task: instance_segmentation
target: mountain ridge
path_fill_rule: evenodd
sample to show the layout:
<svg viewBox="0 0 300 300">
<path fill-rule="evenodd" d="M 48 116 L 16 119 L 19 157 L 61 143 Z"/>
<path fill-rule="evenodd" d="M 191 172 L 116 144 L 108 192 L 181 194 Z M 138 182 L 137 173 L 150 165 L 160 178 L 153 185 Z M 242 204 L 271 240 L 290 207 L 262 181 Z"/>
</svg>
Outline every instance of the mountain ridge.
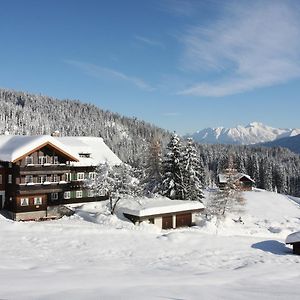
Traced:
<svg viewBox="0 0 300 300">
<path fill-rule="evenodd" d="M 287 148 L 293 152 L 300 154 L 300 134 L 290 137 L 286 137 L 273 141 L 260 144 L 260 146 L 269 147 L 282 147 Z"/>
<path fill-rule="evenodd" d="M 220 127 L 210 128 L 205 128 L 187 136 L 192 137 L 195 141 L 200 143 L 215 144 L 222 144 L 245 145 L 250 145 L 263 143 L 272 141 L 283 138 L 288 137 L 294 136 L 300 134 L 300 128 L 275 128 L 264 124 L 260 122 L 252 122 L 245 126 L 239 125 L 235 127 L 230 128 Z"/>
</svg>

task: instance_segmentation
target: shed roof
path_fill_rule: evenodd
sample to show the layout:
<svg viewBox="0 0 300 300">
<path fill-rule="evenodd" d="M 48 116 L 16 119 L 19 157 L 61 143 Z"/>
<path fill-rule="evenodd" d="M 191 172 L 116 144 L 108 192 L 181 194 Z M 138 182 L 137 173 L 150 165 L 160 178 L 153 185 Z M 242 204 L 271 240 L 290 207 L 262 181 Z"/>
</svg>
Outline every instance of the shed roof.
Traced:
<svg viewBox="0 0 300 300">
<path fill-rule="evenodd" d="M 288 244 L 292 244 L 298 242 L 300 242 L 300 231 L 293 233 L 287 236 L 285 243 Z"/>
<path fill-rule="evenodd" d="M 171 213 L 188 211 L 195 210 L 200 210 L 205 208 L 203 204 L 198 201 L 176 200 L 171 200 L 167 198 L 160 198 L 156 199 L 144 199 L 135 203 L 131 202 L 130 204 L 124 205 L 120 208 L 123 212 L 135 216 L 142 217 L 156 215 L 166 214 Z"/>
</svg>

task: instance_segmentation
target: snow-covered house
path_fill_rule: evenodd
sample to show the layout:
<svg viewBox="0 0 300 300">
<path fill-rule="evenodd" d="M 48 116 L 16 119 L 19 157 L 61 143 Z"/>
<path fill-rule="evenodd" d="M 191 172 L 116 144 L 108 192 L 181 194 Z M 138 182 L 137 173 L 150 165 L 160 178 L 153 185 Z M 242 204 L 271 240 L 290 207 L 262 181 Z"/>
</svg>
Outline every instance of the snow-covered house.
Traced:
<svg viewBox="0 0 300 300">
<path fill-rule="evenodd" d="M 286 241 L 285 243 L 293 246 L 293 253 L 299 255 L 300 255 L 300 231 L 296 232 L 295 232 L 287 236 Z"/>
<path fill-rule="evenodd" d="M 97 201 L 107 199 L 107 195 L 99 196 L 95 196 L 90 190 L 86 188 L 84 183 L 86 179 L 95 177 L 95 168 L 98 164 L 107 162 L 112 165 L 121 163 L 120 159 L 112 152 L 104 142 L 102 138 L 92 137 L 69 137 L 63 138 L 48 136 L 8 136 L 0 136 L 0 209 L 5 209 L 8 215 L 15 220 L 19 220 L 38 219 L 48 217 L 52 208 L 61 204 Z"/>
<path fill-rule="evenodd" d="M 191 226 L 195 224 L 195 216 L 199 213 L 204 210 L 204 206 L 201 202 L 197 201 L 177 200 L 171 200 L 167 198 L 161 198 L 157 199 L 145 199 L 141 202 L 134 202 L 129 205 L 120 208 L 124 216 L 131 221 L 136 224 L 146 221 L 156 225 L 157 226 L 162 229 L 169 229 L 188 226 Z"/>
<path fill-rule="evenodd" d="M 241 173 L 235 172 L 237 173 L 228 173 L 218 174 L 217 179 L 217 183 L 220 189 L 225 189 L 228 185 L 232 184 L 236 189 L 244 191 L 251 191 L 255 185 L 255 182 L 249 175 Z"/>
</svg>

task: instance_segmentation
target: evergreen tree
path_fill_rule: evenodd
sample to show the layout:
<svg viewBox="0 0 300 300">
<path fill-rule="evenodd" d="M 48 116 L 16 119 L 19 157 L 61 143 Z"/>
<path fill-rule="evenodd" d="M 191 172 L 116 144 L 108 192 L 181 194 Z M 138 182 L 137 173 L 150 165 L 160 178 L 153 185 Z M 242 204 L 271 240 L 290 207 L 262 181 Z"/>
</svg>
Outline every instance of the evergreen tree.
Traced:
<svg viewBox="0 0 300 300">
<path fill-rule="evenodd" d="M 146 194 L 151 194 L 155 193 L 159 191 L 162 179 L 162 158 L 161 145 L 158 139 L 153 139 L 149 147 L 145 170 L 145 180 L 144 178 L 145 190 Z"/>
<path fill-rule="evenodd" d="M 201 201 L 204 196 L 202 190 L 204 184 L 205 178 L 203 162 L 202 162 L 200 157 L 197 152 L 193 142 L 192 138 L 189 138 L 186 146 L 183 158 L 183 179 L 185 190 L 185 200 L 196 200 Z"/>
<path fill-rule="evenodd" d="M 163 177 L 161 191 L 163 195 L 168 197 L 172 199 L 184 199 L 185 194 L 183 178 L 182 173 L 182 152 L 180 139 L 177 134 L 174 133 L 170 141 L 167 146 L 167 150 L 164 157 L 163 162 Z"/>
</svg>

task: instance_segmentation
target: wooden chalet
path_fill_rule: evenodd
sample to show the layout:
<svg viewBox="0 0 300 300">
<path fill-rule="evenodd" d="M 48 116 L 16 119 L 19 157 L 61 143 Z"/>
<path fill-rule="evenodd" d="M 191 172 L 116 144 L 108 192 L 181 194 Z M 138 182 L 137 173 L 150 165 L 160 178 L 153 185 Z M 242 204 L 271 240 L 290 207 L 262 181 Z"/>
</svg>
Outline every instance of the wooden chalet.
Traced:
<svg viewBox="0 0 300 300">
<path fill-rule="evenodd" d="M 153 199 L 148 199 L 148 201 L 144 199 L 144 203 L 139 203 L 131 208 L 125 207 L 121 208 L 124 216 L 135 224 L 138 224 L 145 221 L 154 224 L 162 229 L 170 229 L 174 228 L 185 227 L 195 225 L 195 216 L 204 210 L 204 206 L 201 202 L 195 201 L 178 200 L 162 199 L 157 200 Z"/>
<path fill-rule="evenodd" d="M 75 137 L 65 138 L 57 138 L 50 136 L 0 136 L 0 209 L 4 210 L 5 214 L 14 220 L 34 220 L 52 217 L 56 217 L 52 208 L 64 204 L 97 201 L 107 199 L 107 195 L 95 196 L 92 191 L 88 189 L 85 183 L 87 179 L 93 179 L 95 175 L 95 168 L 99 163 L 107 161 L 108 163 L 117 164 L 122 163 L 104 143 L 101 138 Z"/>
<path fill-rule="evenodd" d="M 251 191 L 255 185 L 255 181 L 248 175 L 241 173 L 235 172 L 237 173 L 227 174 L 229 173 L 218 174 L 217 179 L 217 184 L 221 190 L 226 188 L 231 185 L 234 186 L 235 189 L 243 191 Z"/>
<path fill-rule="evenodd" d="M 288 244 L 292 245 L 293 249 L 293 254 L 295 254 L 300 255 L 300 231 L 298 232 L 293 233 L 288 236 L 287 236 L 286 240 L 286 244 Z"/>
</svg>

